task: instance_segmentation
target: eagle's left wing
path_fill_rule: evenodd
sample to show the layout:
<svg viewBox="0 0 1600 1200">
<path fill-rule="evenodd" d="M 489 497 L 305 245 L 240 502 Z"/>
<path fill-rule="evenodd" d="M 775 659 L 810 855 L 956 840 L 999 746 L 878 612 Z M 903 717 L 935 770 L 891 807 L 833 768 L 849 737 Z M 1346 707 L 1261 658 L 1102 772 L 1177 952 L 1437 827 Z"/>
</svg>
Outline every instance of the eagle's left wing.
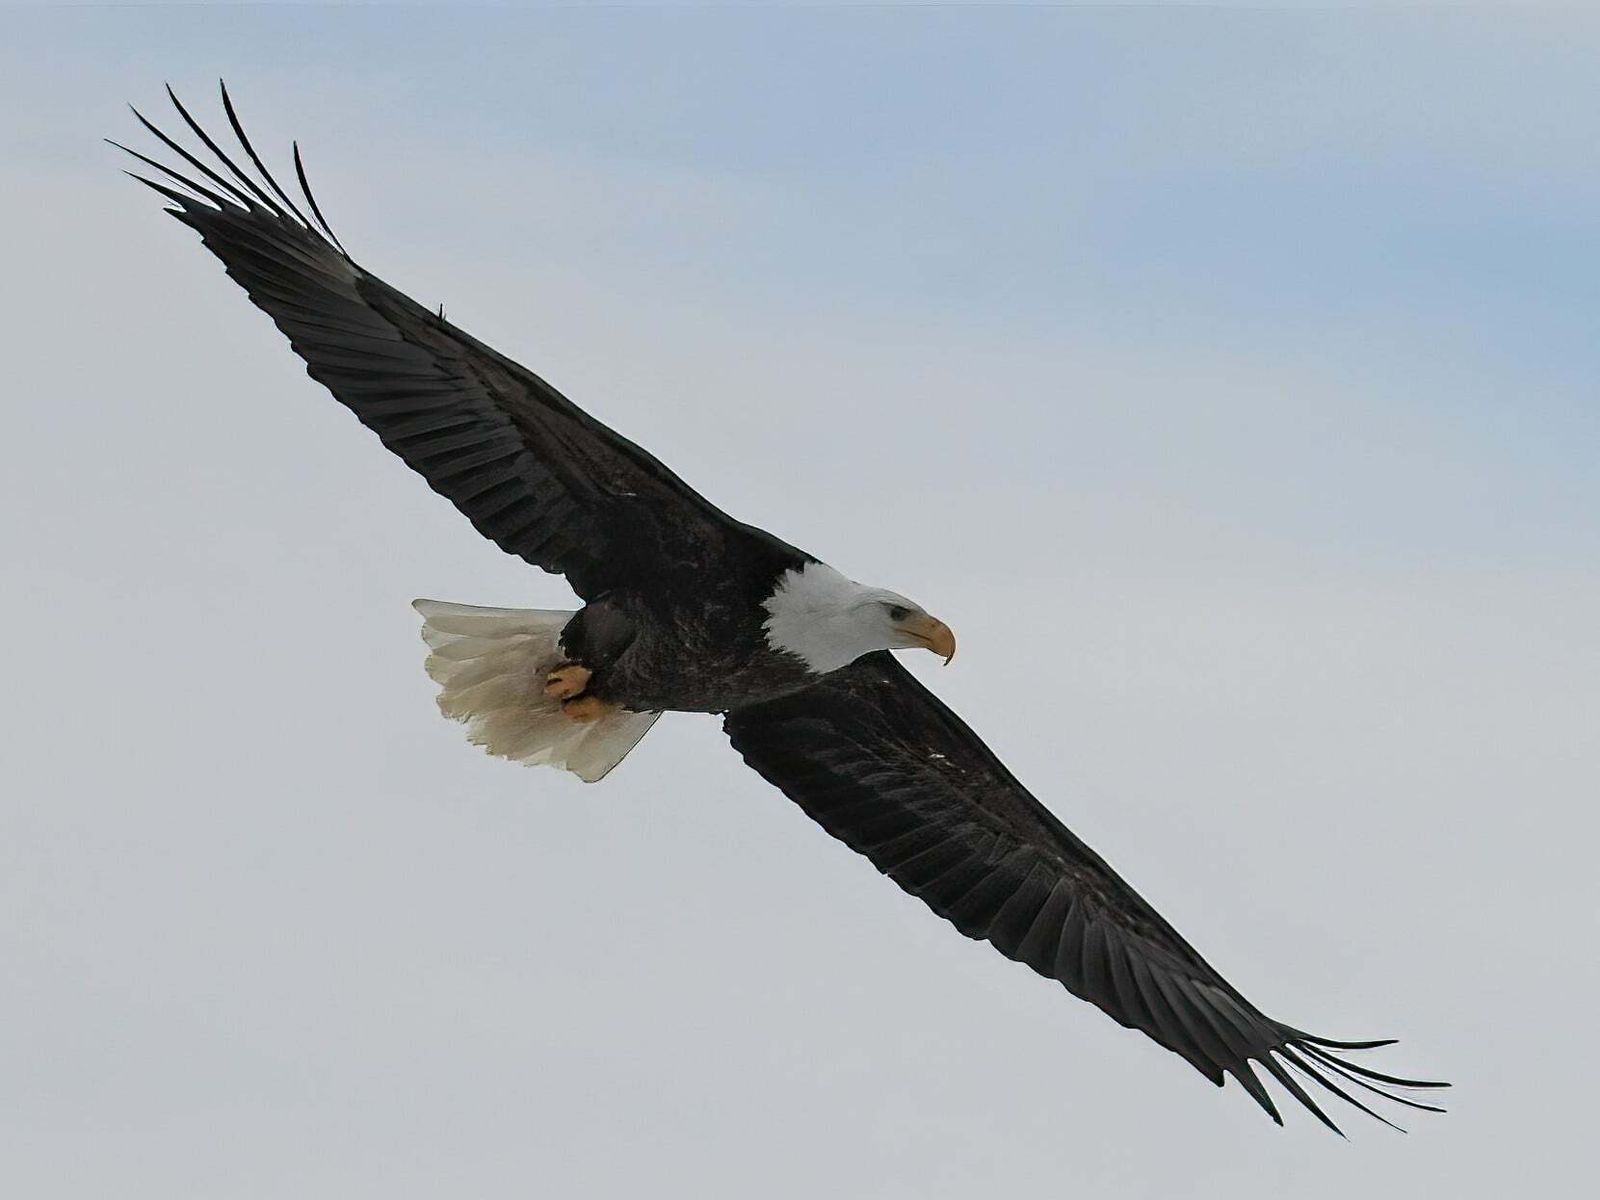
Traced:
<svg viewBox="0 0 1600 1200">
<path fill-rule="evenodd" d="M 1265 1016 L 1214 970 L 1149 904 L 1030 794 L 966 725 L 884 651 L 867 656 L 801 693 L 734 710 L 724 728 L 746 762 L 798 804 L 821 825 L 970 938 L 982 939 L 1180 1055 L 1220 1087 L 1229 1074 L 1281 1125 L 1281 1117 L 1251 1065 L 1257 1063 L 1331 1129 L 1335 1127 L 1295 1074 L 1378 1117 L 1348 1090 L 1354 1085 L 1401 1104 L 1440 1111 L 1396 1094 L 1391 1089 L 1445 1086 L 1396 1078 L 1347 1061 L 1333 1052 L 1366 1049 L 1386 1042 L 1341 1042 L 1313 1036 Z"/>
<path fill-rule="evenodd" d="M 316 380 L 499 547 L 547 571 L 562 574 L 585 601 L 617 589 L 657 586 L 666 578 L 691 587 L 708 572 L 742 561 L 759 577 L 805 561 L 798 551 L 721 513 L 658 460 L 574 404 L 541 377 L 472 337 L 352 260 L 333 235 L 307 184 L 297 148 L 293 157 L 303 199 L 298 204 L 268 171 L 247 137 L 224 87 L 222 102 L 246 166 L 229 154 L 172 95 L 175 110 L 203 149 L 194 152 L 136 112 L 141 122 L 185 167 L 181 170 L 132 149 L 127 151 L 167 180 L 134 175 L 171 202 L 170 214 L 196 231 L 257 306 L 270 316 Z"/>
</svg>

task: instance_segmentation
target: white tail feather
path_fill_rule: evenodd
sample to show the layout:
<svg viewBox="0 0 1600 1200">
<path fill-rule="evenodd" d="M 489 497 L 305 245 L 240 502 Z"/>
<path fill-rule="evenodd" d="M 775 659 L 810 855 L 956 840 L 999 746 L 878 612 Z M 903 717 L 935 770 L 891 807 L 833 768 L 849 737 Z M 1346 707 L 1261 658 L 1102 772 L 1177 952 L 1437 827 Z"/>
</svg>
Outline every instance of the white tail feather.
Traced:
<svg viewBox="0 0 1600 1200">
<path fill-rule="evenodd" d="M 431 650 L 424 667 L 440 687 L 438 706 L 444 715 L 467 724 L 469 740 L 491 754 L 530 765 L 550 765 L 571 771 L 587 782 L 596 782 L 612 769 L 646 733 L 660 714 L 619 711 L 586 724 L 562 714 L 560 703 L 542 694 L 547 674 L 563 660 L 558 638 L 573 612 L 480 607 L 420 599 L 412 605 L 424 617 L 423 636 Z"/>
</svg>

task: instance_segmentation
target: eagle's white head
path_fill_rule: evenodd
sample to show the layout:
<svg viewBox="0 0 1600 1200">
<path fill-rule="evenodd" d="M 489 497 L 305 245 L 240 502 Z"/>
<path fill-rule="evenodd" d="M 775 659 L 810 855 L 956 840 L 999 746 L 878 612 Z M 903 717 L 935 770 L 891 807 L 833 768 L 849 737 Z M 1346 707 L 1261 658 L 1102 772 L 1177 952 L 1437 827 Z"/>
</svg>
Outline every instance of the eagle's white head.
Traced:
<svg viewBox="0 0 1600 1200">
<path fill-rule="evenodd" d="M 948 664 L 955 652 L 955 637 L 949 628 L 906 597 L 890 591 L 858 584 L 827 565 L 815 562 L 785 572 L 763 605 L 769 615 L 763 626 L 769 646 L 798 656 L 812 672 L 822 674 L 836 670 L 872 651 L 901 648 L 924 648 L 943 656 Z"/>
</svg>

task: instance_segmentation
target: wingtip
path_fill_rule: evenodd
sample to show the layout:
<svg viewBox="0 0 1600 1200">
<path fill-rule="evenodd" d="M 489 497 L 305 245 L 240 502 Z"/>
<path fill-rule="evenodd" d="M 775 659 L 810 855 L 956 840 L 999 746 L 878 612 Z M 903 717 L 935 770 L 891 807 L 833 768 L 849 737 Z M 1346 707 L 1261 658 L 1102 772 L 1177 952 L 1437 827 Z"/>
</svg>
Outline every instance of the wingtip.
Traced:
<svg viewBox="0 0 1600 1200">
<path fill-rule="evenodd" d="M 1448 1087 L 1448 1082 L 1413 1080 L 1380 1072 L 1350 1060 L 1328 1047 L 1336 1047 L 1345 1053 L 1394 1044 L 1394 1039 L 1359 1041 L 1340 1041 L 1315 1036 L 1280 1025 L 1279 1032 L 1283 1040 L 1270 1054 L 1268 1068 L 1282 1085 L 1286 1087 L 1328 1127 L 1348 1138 L 1294 1083 L 1288 1072 L 1275 1063 L 1280 1055 L 1285 1065 L 1334 1096 L 1394 1130 L 1403 1133 L 1410 1131 L 1364 1101 L 1361 1094 L 1366 1093 L 1393 1104 L 1419 1111 L 1443 1113 L 1445 1108 L 1400 1094 L 1403 1090 Z M 1346 1090 L 1353 1085 L 1361 1091 Z"/>
<path fill-rule="evenodd" d="M 1332 1067 L 1344 1073 L 1351 1073 L 1375 1082 L 1405 1089 L 1434 1089 L 1447 1088 L 1452 1085 L 1447 1081 L 1414 1080 L 1377 1071 L 1358 1063 L 1351 1062 L 1337 1056 L 1316 1044 L 1303 1039 L 1298 1039 L 1301 1049 L 1318 1062 Z"/>
<path fill-rule="evenodd" d="M 1376 1049 L 1398 1044 L 1398 1038 L 1389 1038 L 1366 1040 L 1337 1040 L 1311 1034 L 1296 1028 L 1285 1026 L 1280 1026 L 1283 1032 L 1293 1038 L 1329 1048 L 1348 1050 L 1365 1050 Z"/>
<path fill-rule="evenodd" d="M 300 187 L 311 211 L 322 231 L 339 251 L 349 260 L 349 255 L 322 212 L 309 184 L 300 148 L 297 140 L 293 140 L 291 144 L 293 162 Z"/>
</svg>

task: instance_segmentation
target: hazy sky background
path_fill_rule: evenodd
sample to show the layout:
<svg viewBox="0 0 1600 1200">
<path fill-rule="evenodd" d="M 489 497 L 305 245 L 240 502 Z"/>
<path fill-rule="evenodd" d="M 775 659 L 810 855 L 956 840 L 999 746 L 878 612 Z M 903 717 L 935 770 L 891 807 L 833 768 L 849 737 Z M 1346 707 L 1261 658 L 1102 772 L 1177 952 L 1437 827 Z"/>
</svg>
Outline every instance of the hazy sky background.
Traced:
<svg viewBox="0 0 1600 1200">
<path fill-rule="evenodd" d="M 1600 684 L 1600 19 L 1575 11 L 1017 9 L 10 9 L 0 13 L 0 216 L 4 221 L 5 436 L 0 441 L 6 749 L 0 822 L 0 1191 L 46 1197 L 1256 1197 L 1572 1195 L 1593 1183 Z M 1401 1036 L 1375 1066 L 1457 1081 L 1452 1112 L 1398 1136 L 1352 1113 L 1344 1145 L 1296 1111 L 1280 1132 L 1245 1098 L 933 918 L 739 764 L 711 718 L 667 717 L 602 786 L 487 759 L 435 713 L 411 598 L 566 608 L 567 588 L 498 553 L 309 380 L 274 329 L 98 139 L 142 140 L 123 102 L 160 113 L 165 79 L 213 119 L 219 74 L 274 163 L 300 137 L 324 208 L 360 261 L 544 375 L 733 512 L 946 616 L 963 641 L 953 667 L 911 661 L 1048 803 L 1268 1013 L 1333 1037 Z"/>
</svg>

